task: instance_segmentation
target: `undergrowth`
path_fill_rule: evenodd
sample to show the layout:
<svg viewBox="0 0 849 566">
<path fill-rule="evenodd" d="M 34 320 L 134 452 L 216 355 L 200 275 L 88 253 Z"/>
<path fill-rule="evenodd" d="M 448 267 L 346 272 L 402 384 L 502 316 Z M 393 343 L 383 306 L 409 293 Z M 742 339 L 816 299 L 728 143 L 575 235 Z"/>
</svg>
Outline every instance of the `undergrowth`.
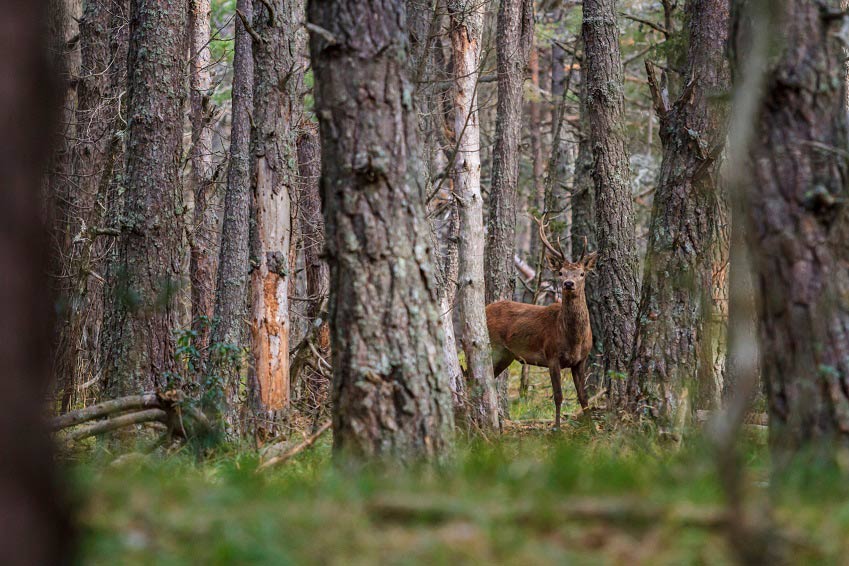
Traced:
<svg viewBox="0 0 849 566">
<path fill-rule="evenodd" d="M 547 423 L 516 425 L 495 441 L 459 437 L 455 451 L 443 465 L 387 473 L 376 470 L 353 472 L 333 466 L 329 435 L 278 469 L 257 474 L 258 455 L 247 447 L 202 458 L 189 450 L 116 459 L 103 448 L 69 467 L 68 473 L 77 502 L 83 538 L 82 561 L 86 564 L 447 564 L 469 563 L 540 564 L 725 564 L 734 562 L 722 531 L 685 524 L 676 519 L 676 511 L 724 509 L 711 448 L 694 433 L 679 445 L 662 440 L 650 430 L 626 429 L 600 420 L 570 420 L 560 433 L 548 432 Z M 754 502 L 772 499 L 779 524 L 791 530 L 799 544 L 787 549 L 791 562 L 841 563 L 849 549 L 849 485 L 844 471 L 799 465 L 770 480 L 768 454 L 762 438 L 746 437 L 740 440 L 746 468 L 747 497 Z M 656 520 L 632 520 L 629 516 L 575 519 L 569 512 L 576 505 L 592 507 L 610 502 L 631 503 L 636 510 L 656 507 L 670 510 Z M 514 418 L 543 419 L 550 414 L 543 380 L 534 375 L 531 400 L 513 403 Z"/>
</svg>

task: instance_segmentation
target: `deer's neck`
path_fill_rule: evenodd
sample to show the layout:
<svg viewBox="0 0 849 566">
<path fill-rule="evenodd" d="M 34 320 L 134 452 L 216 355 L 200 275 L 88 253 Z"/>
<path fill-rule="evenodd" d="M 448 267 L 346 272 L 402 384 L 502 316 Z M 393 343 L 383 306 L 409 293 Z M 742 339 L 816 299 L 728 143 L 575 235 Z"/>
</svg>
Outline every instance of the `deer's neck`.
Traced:
<svg viewBox="0 0 849 566">
<path fill-rule="evenodd" d="M 574 347 L 579 348 L 591 339 L 590 322 L 588 309 L 584 293 L 573 297 L 563 297 L 560 315 L 560 327 L 562 339 L 566 349 L 570 349 Z"/>
</svg>

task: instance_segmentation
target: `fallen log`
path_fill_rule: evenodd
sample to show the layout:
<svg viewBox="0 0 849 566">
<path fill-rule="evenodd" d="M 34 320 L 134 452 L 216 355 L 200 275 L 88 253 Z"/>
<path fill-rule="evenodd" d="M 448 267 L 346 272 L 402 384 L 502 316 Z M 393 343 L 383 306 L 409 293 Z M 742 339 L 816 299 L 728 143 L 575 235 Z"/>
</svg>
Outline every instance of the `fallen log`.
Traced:
<svg viewBox="0 0 849 566">
<path fill-rule="evenodd" d="M 89 437 L 105 433 L 132 425 L 153 421 L 164 423 L 168 423 L 168 417 L 166 411 L 159 409 L 149 409 L 117 416 L 83 426 L 66 434 L 65 437 L 68 441 L 74 442 Z"/>
<path fill-rule="evenodd" d="M 257 473 L 281 464 L 287 461 L 296 455 L 313 445 L 326 431 L 330 429 L 332 422 L 328 421 L 321 426 L 316 432 L 300 444 L 287 451 L 282 455 L 271 458 L 262 464 L 257 468 Z"/>
<path fill-rule="evenodd" d="M 117 413 L 141 409 L 161 408 L 161 401 L 155 393 L 145 393 L 147 394 L 128 396 L 103 402 L 85 408 L 59 415 L 51 420 L 50 425 L 52 431 L 57 431 L 69 427 Z"/>
</svg>

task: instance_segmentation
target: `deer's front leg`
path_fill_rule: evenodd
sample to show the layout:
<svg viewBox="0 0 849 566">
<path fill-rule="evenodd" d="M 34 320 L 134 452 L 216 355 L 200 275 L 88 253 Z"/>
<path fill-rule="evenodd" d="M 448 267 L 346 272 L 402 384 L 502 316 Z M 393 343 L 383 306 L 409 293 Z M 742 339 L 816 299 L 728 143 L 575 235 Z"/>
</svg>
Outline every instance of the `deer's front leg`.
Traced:
<svg viewBox="0 0 849 566">
<path fill-rule="evenodd" d="M 576 391 L 579 403 L 583 411 L 588 410 L 588 402 L 585 390 L 585 385 L 587 360 L 585 359 L 571 369 L 572 376 Z"/>
<path fill-rule="evenodd" d="M 558 361 L 550 362 L 549 364 L 550 375 L 555 403 L 556 415 L 555 424 L 553 428 L 554 432 L 560 430 L 561 406 L 563 398 L 561 384 L 561 369 Z"/>
</svg>

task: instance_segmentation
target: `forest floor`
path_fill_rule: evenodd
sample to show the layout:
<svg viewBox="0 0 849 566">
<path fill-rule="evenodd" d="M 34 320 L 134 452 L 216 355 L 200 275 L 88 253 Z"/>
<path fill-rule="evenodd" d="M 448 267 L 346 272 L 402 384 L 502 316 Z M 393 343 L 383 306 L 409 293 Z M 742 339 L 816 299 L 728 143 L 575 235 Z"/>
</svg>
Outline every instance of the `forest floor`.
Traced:
<svg viewBox="0 0 849 566">
<path fill-rule="evenodd" d="M 258 455 L 246 449 L 200 460 L 187 449 L 175 453 L 116 458 L 103 448 L 68 466 L 82 531 L 82 563 L 87 564 L 503 564 L 733 564 L 722 521 L 724 505 L 711 447 L 695 432 L 680 444 L 661 440 L 649 429 L 623 429 L 602 420 L 569 420 L 558 434 L 550 432 L 550 391 L 545 374 L 533 373 L 530 400 L 513 402 L 511 422 L 502 438 L 470 442 L 460 437 L 456 452 L 443 466 L 383 474 L 377 471 L 353 474 L 332 466 L 329 433 L 314 445 L 275 470 L 257 473 Z M 805 466 L 791 467 L 778 479 L 770 478 L 768 455 L 763 436 L 741 438 L 748 506 L 771 501 L 776 522 L 790 542 L 783 553 L 791 563 L 846 563 L 849 547 L 849 484 L 846 471 Z"/>
</svg>

